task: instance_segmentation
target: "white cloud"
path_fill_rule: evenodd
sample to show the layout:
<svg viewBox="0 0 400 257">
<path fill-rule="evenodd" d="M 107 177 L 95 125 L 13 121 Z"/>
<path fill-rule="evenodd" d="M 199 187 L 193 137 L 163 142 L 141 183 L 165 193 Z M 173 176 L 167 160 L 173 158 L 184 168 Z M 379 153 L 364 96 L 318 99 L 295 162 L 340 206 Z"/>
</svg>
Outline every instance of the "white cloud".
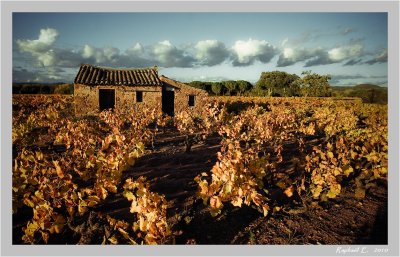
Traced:
<svg viewBox="0 0 400 257">
<path fill-rule="evenodd" d="M 59 34 L 57 30 L 50 28 L 46 28 L 48 29 L 41 29 L 40 32 L 38 39 L 30 40 L 17 40 L 17 44 L 22 52 L 28 52 L 34 54 L 43 53 L 51 49 L 51 48 L 55 42 Z"/>
<path fill-rule="evenodd" d="M 153 50 L 152 52 L 156 58 L 157 59 L 161 61 L 162 63 L 166 63 L 173 60 L 172 59 L 180 58 L 179 57 L 179 50 L 174 46 L 167 40 L 166 40 L 158 43 L 153 46 Z"/>
<path fill-rule="evenodd" d="M 287 59 L 292 58 L 294 56 L 294 52 L 293 48 L 284 48 L 283 53 L 283 57 Z"/>
<path fill-rule="evenodd" d="M 329 50 L 321 51 L 316 54 L 315 57 L 307 61 L 305 65 L 307 67 L 321 65 L 336 63 L 339 63 L 343 61 L 348 60 L 344 65 L 354 65 L 360 62 L 355 58 L 362 58 L 365 54 L 363 50 L 364 47 L 362 43 L 358 42 L 351 42 L 351 43 L 333 48 Z"/>
<path fill-rule="evenodd" d="M 155 44 L 155 45 L 151 46 L 150 57 L 155 61 L 157 65 L 164 67 L 188 67 L 193 66 L 194 58 L 184 51 L 171 44 L 171 41 L 166 40 Z"/>
<path fill-rule="evenodd" d="M 104 47 L 100 48 L 89 45 L 85 45 L 81 52 L 81 56 L 85 62 L 108 66 L 121 67 L 143 67 L 155 65 L 162 67 L 190 67 L 193 65 L 194 59 L 184 51 L 174 46 L 169 40 L 164 40 L 153 45 L 143 46 L 139 43 L 134 44 L 134 45 L 121 54 L 119 49 L 114 47 Z"/>
<path fill-rule="evenodd" d="M 278 60 L 277 66 L 282 67 L 289 66 L 299 62 L 306 61 L 305 66 L 306 67 L 336 63 L 338 63 L 347 60 L 346 65 L 354 65 L 361 62 L 356 58 L 362 58 L 365 54 L 363 50 L 364 48 L 363 44 L 359 42 L 353 42 L 348 44 L 332 48 L 330 49 L 324 48 L 309 49 L 295 46 L 283 48 Z"/>
<path fill-rule="evenodd" d="M 285 47 L 282 51 L 282 52 L 279 56 L 279 58 L 277 64 L 278 67 L 283 67 L 292 65 L 298 62 L 304 61 L 316 56 L 321 52 L 321 48 L 313 49 L 308 49 L 297 47 Z"/>
<path fill-rule="evenodd" d="M 328 55 L 330 59 L 334 62 L 340 62 L 347 59 L 359 57 L 363 54 L 363 45 L 360 43 L 354 43 L 356 44 L 345 45 L 347 46 L 337 47 L 332 49 L 328 51 Z"/>
<path fill-rule="evenodd" d="M 53 46 L 59 34 L 57 30 L 50 28 L 41 29 L 38 39 L 30 40 L 29 39 L 25 40 L 17 40 L 16 42 L 18 47 L 21 52 L 26 52 L 30 54 L 37 59 L 38 65 L 46 67 L 50 66 L 55 65 L 56 61 L 56 55 L 53 49 Z"/>
<path fill-rule="evenodd" d="M 132 54 L 132 55 L 136 54 L 140 54 L 144 52 L 144 49 L 142 45 L 138 42 L 137 43 L 126 51 L 128 54 Z"/>
<path fill-rule="evenodd" d="M 82 57 L 86 59 L 90 59 L 94 60 L 95 63 L 100 64 L 113 63 L 118 62 L 119 56 L 119 49 L 112 47 L 97 48 L 93 46 L 89 45 L 85 45 L 82 52 Z"/>
<path fill-rule="evenodd" d="M 201 65 L 211 66 L 219 64 L 226 60 L 229 55 L 229 52 L 224 43 L 220 41 L 216 40 L 205 40 L 203 41 L 199 41 L 195 46 L 196 55 L 196 59 L 200 62 Z"/>
<path fill-rule="evenodd" d="M 383 49 L 375 54 L 364 52 L 364 46 L 362 41 L 351 41 L 346 44 L 338 45 L 334 47 L 305 48 L 304 42 L 309 41 L 310 33 L 303 33 L 301 40 L 295 41 L 285 38 L 279 42 L 279 49 L 264 40 L 251 39 L 235 41 L 233 45 L 228 47 L 221 41 L 214 39 L 203 40 L 196 42 L 190 42 L 177 46 L 167 39 L 150 45 L 146 45 L 136 42 L 129 48 L 124 51 L 112 46 L 100 47 L 87 44 L 75 49 L 57 48 L 56 44 L 59 33 L 55 28 L 45 28 L 40 30 L 37 39 L 18 39 L 15 43 L 21 53 L 20 58 L 25 62 L 32 59 L 26 56 L 32 56 L 34 61 L 29 64 L 34 68 L 40 67 L 46 74 L 40 74 L 43 79 L 45 75 L 50 80 L 60 79 L 66 68 L 77 69 L 81 63 L 92 63 L 100 66 L 121 67 L 148 67 L 154 65 L 164 68 L 209 68 L 220 65 L 240 69 L 244 66 L 253 65 L 274 66 L 271 61 L 274 56 L 279 54 L 277 67 L 287 67 L 299 62 L 304 62 L 305 67 L 336 63 L 341 63 L 348 66 L 359 64 L 370 64 L 387 62 L 388 54 L 387 49 Z M 22 79 L 27 72 L 20 71 L 14 73 Z M 345 33 L 351 33 L 350 28 Z M 51 69 L 56 67 L 62 70 Z"/>
<path fill-rule="evenodd" d="M 251 65 L 254 61 L 258 60 L 264 63 L 268 63 L 275 55 L 276 51 L 275 47 L 268 42 L 264 40 L 256 40 L 250 39 L 246 41 L 240 40 L 236 41 L 232 49 L 234 53 L 235 58 L 233 64 L 237 66 Z"/>
<path fill-rule="evenodd" d="M 50 50 L 37 56 L 37 58 L 41 64 L 45 67 L 49 67 L 54 65 L 56 63 L 56 59 L 55 52 L 52 50 Z"/>
<path fill-rule="evenodd" d="M 85 45 L 83 49 L 82 56 L 82 57 L 86 58 L 90 58 L 94 56 L 95 54 L 95 48 L 89 45 Z"/>
</svg>

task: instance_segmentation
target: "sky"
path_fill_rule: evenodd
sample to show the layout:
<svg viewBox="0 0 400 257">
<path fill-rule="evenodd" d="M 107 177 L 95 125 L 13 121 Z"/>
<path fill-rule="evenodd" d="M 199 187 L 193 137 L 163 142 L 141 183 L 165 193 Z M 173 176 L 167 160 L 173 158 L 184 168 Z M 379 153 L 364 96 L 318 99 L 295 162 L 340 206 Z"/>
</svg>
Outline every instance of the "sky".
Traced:
<svg viewBox="0 0 400 257">
<path fill-rule="evenodd" d="M 183 82 L 198 81 L 246 80 L 254 84 L 260 77 L 261 72 L 277 70 L 299 75 L 304 71 L 308 71 L 331 76 L 330 85 L 352 85 L 366 83 L 387 86 L 388 33 L 387 13 L 244 13 L 235 13 L 13 13 L 13 82 L 63 82 L 72 83 L 81 64 L 91 64 L 102 67 L 123 68 L 137 68 L 157 66 L 160 74 Z"/>
</svg>

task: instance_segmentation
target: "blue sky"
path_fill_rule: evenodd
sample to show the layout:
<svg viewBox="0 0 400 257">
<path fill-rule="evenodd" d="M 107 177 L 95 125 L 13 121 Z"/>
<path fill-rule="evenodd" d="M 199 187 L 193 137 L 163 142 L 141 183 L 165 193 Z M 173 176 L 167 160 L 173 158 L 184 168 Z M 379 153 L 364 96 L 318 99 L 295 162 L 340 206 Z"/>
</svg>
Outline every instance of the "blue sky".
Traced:
<svg viewBox="0 0 400 257">
<path fill-rule="evenodd" d="M 259 79 L 261 72 L 279 70 L 300 75 L 302 71 L 310 70 L 322 74 L 331 74 L 331 85 L 352 85 L 362 83 L 372 83 L 387 86 L 387 13 L 382 13 L 13 13 L 13 82 L 72 82 L 81 63 L 86 63 L 109 67 L 146 67 L 158 65 L 160 74 L 186 82 L 194 80 L 212 81 L 244 79 L 254 83 Z"/>
</svg>

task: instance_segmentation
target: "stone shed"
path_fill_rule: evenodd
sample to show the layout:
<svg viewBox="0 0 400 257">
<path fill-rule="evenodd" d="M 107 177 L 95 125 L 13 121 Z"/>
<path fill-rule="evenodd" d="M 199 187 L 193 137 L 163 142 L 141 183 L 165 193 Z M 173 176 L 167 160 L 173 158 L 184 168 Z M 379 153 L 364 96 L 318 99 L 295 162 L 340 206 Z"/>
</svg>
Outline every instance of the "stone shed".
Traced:
<svg viewBox="0 0 400 257">
<path fill-rule="evenodd" d="M 148 68 L 114 69 L 85 64 L 80 67 L 74 81 L 74 90 L 75 112 L 76 116 L 96 114 L 105 109 L 133 108 L 139 111 L 143 106 L 160 108 L 163 112 L 171 116 L 184 108 L 188 107 L 193 110 L 200 108 L 204 104 L 207 93 L 200 89 L 193 88 L 180 82 L 158 75 L 158 70 L 156 66 Z"/>
<path fill-rule="evenodd" d="M 183 83 L 166 77 L 162 75 L 159 77 L 163 84 L 163 102 L 165 97 L 169 97 L 169 99 L 173 99 L 173 101 L 167 101 L 173 104 L 163 111 L 171 115 L 171 114 L 179 112 L 186 109 L 195 112 L 200 112 L 206 103 L 208 95 L 206 91 L 201 89 L 195 88 Z"/>
</svg>

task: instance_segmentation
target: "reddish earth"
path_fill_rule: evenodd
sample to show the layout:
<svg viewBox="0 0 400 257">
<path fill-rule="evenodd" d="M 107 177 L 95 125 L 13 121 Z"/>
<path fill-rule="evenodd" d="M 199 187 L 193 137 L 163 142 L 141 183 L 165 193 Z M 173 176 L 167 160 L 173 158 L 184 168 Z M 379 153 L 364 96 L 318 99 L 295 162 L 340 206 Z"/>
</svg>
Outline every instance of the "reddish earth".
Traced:
<svg viewBox="0 0 400 257">
<path fill-rule="evenodd" d="M 174 241 L 178 244 L 310 244 L 387 244 L 387 192 L 386 185 L 382 185 L 371 190 L 363 200 L 354 199 L 354 193 L 349 189 L 339 197 L 321 206 L 318 206 L 300 214 L 289 214 L 281 212 L 265 217 L 250 207 L 240 208 L 228 207 L 218 219 L 212 217 L 200 199 L 196 200 L 196 194 L 197 186 L 193 179 L 200 173 L 209 171 L 216 162 L 216 154 L 220 149 L 220 138 L 214 137 L 193 146 L 191 152 L 186 153 L 183 138 L 176 132 L 170 131 L 157 137 L 155 147 L 152 152 L 138 160 L 136 164 L 126 173 L 126 178 L 131 177 L 146 176 L 151 183 L 153 191 L 164 194 L 169 202 L 169 221 L 175 231 L 183 231 Z M 128 206 L 123 209 L 113 210 L 113 214 L 128 212 Z"/>
<path fill-rule="evenodd" d="M 264 217 L 258 212 L 250 207 L 236 208 L 227 206 L 220 217 L 214 219 L 200 200 L 196 200 L 196 194 L 197 186 L 193 179 L 200 173 L 209 171 L 216 161 L 216 154 L 220 149 L 220 138 L 216 137 L 209 138 L 204 142 L 194 145 L 189 153 L 185 152 L 184 137 L 180 136 L 178 132 L 170 130 L 157 136 L 154 149 L 148 150 L 146 155 L 142 157 L 125 173 L 123 181 L 129 177 L 136 178 L 143 175 L 150 181 L 152 190 L 157 193 L 164 194 L 169 203 L 168 210 L 168 221 L 173 231 L 180 231 L 174 240 L 167 243 L 184 244 L 295 244 L 303 245 L 312 244 L 330 245 L 335 244 L 387 244 L 387 185 L 383 184 L 370 190 L 364 199 L 360 200 L 355 198 L 351 188 L 346 188 L 344 193 L 330 202 L 316 206 L 298 214 L 291 214 L 287 212 L 279 212 Z M 80 235 L 68 230 L 49 243 L 74 244 L 78 243 L 89 244 L 100 244 L 105 230 L 94 214 L 90 226 L 80 227 Z M 129 212 L 129 202 L 119 194 L 108 197 L 107 201 L 94 209 L 94 213 L 107 214 L 113 217 L 129 220 L 132 216 Z M 18 215 L 13 217 L 13 239 L 15 245 L 21 243 L 21 225 L 24 218 L 23 209 Z M 287 154 L 283 157 L 289 159 Z"/>
</svg>

